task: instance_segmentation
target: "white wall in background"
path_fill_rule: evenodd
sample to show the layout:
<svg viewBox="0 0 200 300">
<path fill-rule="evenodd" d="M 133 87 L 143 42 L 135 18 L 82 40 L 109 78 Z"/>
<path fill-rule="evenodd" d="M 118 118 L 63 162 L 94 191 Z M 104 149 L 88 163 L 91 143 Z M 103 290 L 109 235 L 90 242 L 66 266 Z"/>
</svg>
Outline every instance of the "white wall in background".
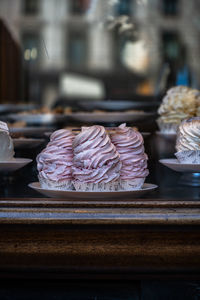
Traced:
<svg viewBox="0 0 200 300">
<path fill-rule="evenodd" d="M 92 69 L 108 70 L 112 69 L 113 65 L 113 51 L 111 50 L 113 46 L 112 44 L 112 40 L 111 33 L 101 26 L 97 25 L 95 25 L 90 27 L 89 34 L 89 68 Z"/>
<path fill-rule="evenodd" d="M 59 1 L 51 0 L 43 0 L 41 7 L 41 16 L 45 24 L 42 26 L 41 49 L 42 54 L 41 65 L 41 69 L 51 68 L 49 69 L 58 68 L 62 68 L 65 64 L 67 56 L 63 48 L 64 43 L 66 43 L 65 34 L 64 27 L 63 29 L 64 22 L 67 17 L 67 0 L 57 0 Z"/>
</svg>

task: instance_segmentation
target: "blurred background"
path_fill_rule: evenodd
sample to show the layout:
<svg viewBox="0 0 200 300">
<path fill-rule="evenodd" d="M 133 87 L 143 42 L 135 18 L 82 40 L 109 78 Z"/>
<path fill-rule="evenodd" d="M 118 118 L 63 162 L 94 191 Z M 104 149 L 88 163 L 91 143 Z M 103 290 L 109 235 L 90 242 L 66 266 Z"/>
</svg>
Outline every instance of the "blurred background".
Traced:
<svg viewBox="0 0 200 300">
<path fill-rule="evenodd" d="M 183 85 L 200 89 L 200 0 L 0 0 L 0 120 L 7 122 L 14 142 L 16 157 L 32 158 L 35 162 L 29 165 L 30 172 L 24 172 L 23 175 L 12 177 L 13 183 L 12 187 L 6 176 L 2 188 L 2 195 L 30 195 L 30 189 L 25 190 L 24 184 L 37 180 L 37 173 L 35 158 L 48 142 L 50 134 L 58 128 L 66 128 L 78 133 L 81 125 L 101 124 L 107 127 L 114 127 L 122 122 L 141 131 L 144 138 L 145 150 L 149 157 L 150 176 L 146 180 L 160 185 L 160 195 L 166 193 L 165 186 L 169 197 L 174 197 L 175 193 L 170 187 L 177 182 L 178 175 L 173 172 L 169 173 L 158 162 L 158 158 L 174 158 L 176 134 L 164 134 L 158 132 L 157 119 L 157 110 L 167 89 L 177 85 Z M 191 196 L 191 190 L 175 189 L 180 197 Z M 197 185 L 197 172 L 194 179 L 187 179 L 190 185 Z"/>
<path fill-rule="evenodd" d="M 194 0 L 54 0 L 0 0 L 0 103 L 13 103 L 28 102 L 51 107 L 63 102 L 70 103 L 79 100 L 146 100 L 151 101 L 158 100 L 168 87 L 181 84 L 199 88 L 200 84 L 200 0 Z"/>
</svg>

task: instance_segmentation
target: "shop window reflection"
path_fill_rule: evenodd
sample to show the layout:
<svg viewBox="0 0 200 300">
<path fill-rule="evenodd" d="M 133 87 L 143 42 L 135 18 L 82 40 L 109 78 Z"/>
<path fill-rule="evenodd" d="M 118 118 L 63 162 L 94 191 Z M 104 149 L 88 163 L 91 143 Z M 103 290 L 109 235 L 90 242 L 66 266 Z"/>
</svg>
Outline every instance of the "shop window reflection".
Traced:
<svg viewBox="0 0 200 300">
<path fill-rule="evenodd" d="M 89 6 L 90 2 L 90 0 L 71 0 L 70 2 L 70 6 L 71 14 L 74 15 L 74 14 L 81 15 L 85 13 Z"/>
<path fill-rule="evenodd" d="M 40 45 L 39 35 L 36 33 L 25 33 L 22 35 L 22 39 L 24 59 L 27 62 L 37 62 L 39 57 L 39 43 Z"/>
<path fill-rule="evenodd" d="M 179 35 L 175 32 L 163 32 L 162 36 L 163 44 L 163 55 L 165 60 L 168 61 L 174 61 L 179 57 L 180 51 L 180 40 Z"/>
<path fill-rule="evenodd" d="M 117 2 L 116 9 L 116 13 L 119 17 L 121 15 L 125 15 L 130 16 L 131 15 L 131 11 L 134 3 L 133 4 L 133 0 L 120 0 Z"/>
<path fill-rule="evenodd" d="M 177 0 L 162 0 L 163 4 L 162 2 L 162 6 L 163 14 L 166 16 L 176 16 L 178 13 L 178 9 L 179 1 Z"/>
<path fill-rule="evenodd" d="M 168 86 L 177 85 L 191 85 L 192 83 L 192 72 L 188 64 L 188 57 L 187 48 L 180 36 L 177 32 L 164 32 L 162 37 L 163 39 L 163 58 L 164 62 L 168 64 L 170 71 L 168 78 Z"/>
<path fill-rule="evenodd" d="M 115 37 L 116 41 L 115 40 L 116 48 L 116 57 L 115 55 L 116 60 L 115 62 L 117 67 L 121 67 L 125 66 L 123 64 L 123 51 L 125 46 L 127 42 L 127 38 L 123 36 L 116 35 Z"/>
<path fill-rule="evenodd" d="M 39 10 L 39 1 L 37 0 L 23 0 L 22 5 L 22 9 L 24 14 L 27 15 L 34 15 L 38 14 Z"/>
<path fill-rule="evenodd" d="M 87 38 L 86 31 L 82 31 L 80 30 L 78 31 L 74 30 L 70 30 L 69 33 L 68 52 L 68 59 L 70 66 L 71 67 L 80 68 L 87 65 Z"/>
</svg>

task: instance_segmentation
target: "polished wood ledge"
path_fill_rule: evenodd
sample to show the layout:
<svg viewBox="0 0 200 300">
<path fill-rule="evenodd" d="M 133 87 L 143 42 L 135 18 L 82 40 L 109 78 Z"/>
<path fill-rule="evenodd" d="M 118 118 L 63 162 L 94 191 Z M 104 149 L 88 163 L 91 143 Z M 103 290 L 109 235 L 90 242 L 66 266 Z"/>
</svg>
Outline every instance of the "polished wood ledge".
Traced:
<svg viewBox="0 0 200 300">
<path fill-rule="evenodd" d="M 53 276 L 94 278 L 98 276 L 116 278 L 116 276 L 129 278 L 136 277 L 140 278 L 147 277 L 173 277 L 200 278 L 200 201 L 184 200 L 156 200 L 152 199 L 119 201 L 65 201 L 60 199 L 38 198 L 28 198 L 20 199 L 12 198 L 10 199 L 0 199 L 0 277 L 15 277 Z"/>
</svg>

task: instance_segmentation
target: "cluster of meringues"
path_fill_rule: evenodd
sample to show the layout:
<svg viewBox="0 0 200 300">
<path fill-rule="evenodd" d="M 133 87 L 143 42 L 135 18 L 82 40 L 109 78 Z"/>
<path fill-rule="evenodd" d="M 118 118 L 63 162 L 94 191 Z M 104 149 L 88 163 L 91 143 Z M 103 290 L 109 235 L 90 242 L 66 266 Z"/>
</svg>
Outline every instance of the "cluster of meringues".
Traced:
<svg viewBox="0 0 200 300">
<path fill-rule="evenodd" d="M 89 127 L 82 127 L 81 131 L 78 135 L 74 135 L 71 131 L 65 129 L 57 130 L 51 135 L 50 140 L 46 147 L 37 157 L 37 166 L 39 173 L 39 180 L 42 188 L 48 189 L 65 190 L 90 191 L 109 191 L 130 190 L 141 189 L 148 174 L 147 163 L 147 156 L 144 151 L 144 144 L 142 135 L 137 131 L 123 124 L 108 134 L 104 127 L 96 125 Z"/>
</svg>

